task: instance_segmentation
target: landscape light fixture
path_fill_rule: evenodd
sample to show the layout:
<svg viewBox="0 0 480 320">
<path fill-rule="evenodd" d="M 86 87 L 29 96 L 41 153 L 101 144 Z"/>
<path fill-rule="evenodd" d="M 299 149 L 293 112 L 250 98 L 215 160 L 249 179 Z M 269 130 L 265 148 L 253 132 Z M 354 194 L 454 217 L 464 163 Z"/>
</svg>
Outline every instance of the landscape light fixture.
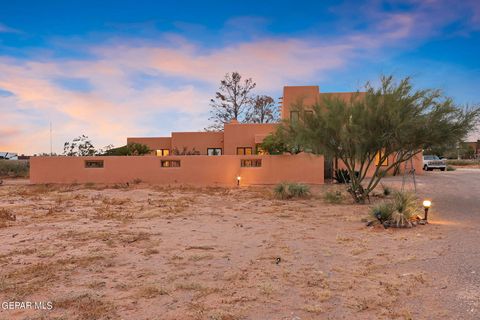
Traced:
<svg viewBox="0 0 480 320">
<path fill-rule="evenodd" d="M 240 186 L 240 182 L 241 178 L 240 176 L 237 176 L 237 186 Z"/>
<path fill-rule="evenodd" d="M 425 212 L 424 219 L 422 220 L 428 221 L 428 211 L 431 206 L 431 201 L 429 200 L 425 200 L 423 201 L 423 205 Z"/>
</svg>

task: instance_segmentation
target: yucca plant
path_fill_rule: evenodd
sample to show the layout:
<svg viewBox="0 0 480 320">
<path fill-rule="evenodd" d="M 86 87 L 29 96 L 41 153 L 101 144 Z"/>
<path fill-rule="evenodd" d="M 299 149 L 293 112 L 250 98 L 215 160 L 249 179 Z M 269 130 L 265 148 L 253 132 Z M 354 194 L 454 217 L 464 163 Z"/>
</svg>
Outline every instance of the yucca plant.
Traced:
<svg viewBox="0 0 480 320">
<path fill-rule="evenodd" d="M 383 202 L 377 204 L 371 209 L 370 214 L 372 218 L 376 219 L 382 223 L 386 221 L 390 221 L 392 217 L 393 211 L 394 213 L 394 208 L 391 202 Z"/>
<path fill-rule="evenodd" d="M 391 223 L 397 227 L 404 227 L 409 225 L 414 216 L 420 213 L 420 210 L 416 196 L 414 194 L 407 192 L 395 192 L 392 203 L 393 209 L 394 210 L 391 216 Z"/>
</svg>

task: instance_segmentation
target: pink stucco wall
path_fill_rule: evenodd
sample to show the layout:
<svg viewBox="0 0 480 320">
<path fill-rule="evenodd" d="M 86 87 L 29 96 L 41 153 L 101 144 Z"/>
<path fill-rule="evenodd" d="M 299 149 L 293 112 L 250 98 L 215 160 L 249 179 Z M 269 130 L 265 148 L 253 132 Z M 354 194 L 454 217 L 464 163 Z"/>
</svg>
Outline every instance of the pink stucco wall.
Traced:
<svg viewBox="0 0 480 320">
<path fill-rule="evenodd" d="M 152 156 L 96 157 L 34 157 L 30 159 L 31 170 L 30 182 L 34 184 L 49 183 L 123 183 L 139 179 L 145 182 L 152 183 L 206 185 L 218 185 L 235 186 L 237 181 L 236 176 L 241 175 L 241 185 L 262 184 L 274 184 L 284 181 L 320 184 L 324 183 L 324 157 L 307 154 L 301 154 L 293 156 L 286 155 L 272 156 L 265 155 L 261 156 L 179 156 L 157 157 Z M 262 159 L 262 166 L 245 168 L 240 166 L 240 159 Z M 160 166 L 160 160 L 181 160 L 181 168 L 164 168 Z M 104 160 L 104 168 L 85 168 L 85 160 Z"/>
<path fill-rule="evenodd" d="M 234 123 L 225 124 L 224 129 L 224 140 L 225 154 L 231 155 L 235 155 L 237 151 L 237 147 L 251 147 L 254 153 L 256 144 L 255 139 L 256 136 L 264 136 L 274 132 L 278 125 L 279 124 L 248 124 L 236 123 L 232 122 Z"/>
<path fill-rule="evenodd" d="M 202 155 L 207 155 L 207 148 L 224 148 L 224 136 L 223 132 L 172 132 L 172 142 L 171 149 L 177 149 L 180 153 L 185 147 L 189 151 L 196 150 Z"/>
</svg>

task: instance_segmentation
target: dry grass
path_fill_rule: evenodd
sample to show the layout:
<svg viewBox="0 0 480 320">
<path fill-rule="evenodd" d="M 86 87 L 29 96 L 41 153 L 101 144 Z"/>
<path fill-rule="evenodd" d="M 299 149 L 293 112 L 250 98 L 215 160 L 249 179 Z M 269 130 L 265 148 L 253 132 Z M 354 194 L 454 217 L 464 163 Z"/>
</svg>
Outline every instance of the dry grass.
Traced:
<svg viewBox="0 0 480 320">
<path fill-rule="evenodd" d="M 54 303 L 55 308 L 68 310 L 71 315 L 71 317 L 79 320 L 104 319 L 118 319 L 118 315 L 112 302 L 106 301 L 90 293 L 83 293 L 85 294 L 75 295 L 58 299 Z"/>
<path fill-rule="evenodd" d="M 367 230 L 359 219 L 368 212 L 368 206 L 352 206 L 344 203 L 327 205 L 323 196 L 330 188 L 313 187 L 311 199 L 288 201 L 274 199 L 271 188 L 255 187 L 229 189 L 220 187 L 202 188 L 187 186 L 171 187 L 129 183 L 111 186 L 85 185 L 51 185 L 4 187 L 0 188 L 0 206 L 9 212 L 21 215 L 16 221 L 3 219 L 9 226 L 0 252 L 0 300 L 37 298 L 55 300 L 55 310 L 47 317 L 66 319 L 155 319 L 159 315 L 164 319 L 242 319 L 298 317 L 302 319 L 337 318 L 336 309 L 346 318 L 394 318 L 410 313 L 413 317 L 418 316 L 408 303 L 418 298 L 418 286 L 427 287 L 431 280 L 423 274 L 413 274 L 399 279 L 395 264 L 413 264 L 423 256 L 425 244 L 443 241 L 442 237 L 413 238 L 405 236 L 398 241 L 394 236 Z M 8 216 L 1 208 L 0 216 Z"/>
</svg>

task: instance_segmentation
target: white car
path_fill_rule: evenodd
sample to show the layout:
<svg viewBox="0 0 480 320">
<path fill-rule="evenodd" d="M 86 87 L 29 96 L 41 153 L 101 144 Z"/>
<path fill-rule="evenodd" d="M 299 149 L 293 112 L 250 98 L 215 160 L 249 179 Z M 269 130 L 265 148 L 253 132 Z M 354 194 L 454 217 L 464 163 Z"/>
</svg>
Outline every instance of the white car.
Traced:
<svg viewBox="0 0 480 320">
<path fill-rule="evenodd" d="M 440 159 L 438 156 L 434 155 L 424 155 L 423 158 L 423 170 L 430 171 L 436 169 L 440 169 L 438 170 L 444 171 L 446 170 L 447 164 L 445 159 Z"/>
</svg>

